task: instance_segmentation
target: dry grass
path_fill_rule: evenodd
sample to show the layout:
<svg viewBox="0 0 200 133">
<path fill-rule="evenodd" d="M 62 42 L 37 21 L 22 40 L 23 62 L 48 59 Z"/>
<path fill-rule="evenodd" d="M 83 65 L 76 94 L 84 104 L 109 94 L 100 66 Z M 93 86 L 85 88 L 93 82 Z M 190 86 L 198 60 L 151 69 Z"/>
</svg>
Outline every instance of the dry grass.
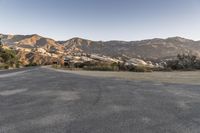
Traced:
<svg viewBox="0 0 200 133">
<path fill-rule="evenodd" d="M 70 73 L 87 76 L 101 77 L 105 77 L 120 78 L 130 80 L 150 81 L 161 82 L 173 83 L 190 84 L 195 84 L 200 85 L 200 71 L 189 71 L 183 72 L 179 71 L 167 72 L 159 72 L 145 73 L 127 72 L 111 72 L 93 71 L 72 71 L 60 70 L 56 70 L 59 71 Z"/>
</svg>

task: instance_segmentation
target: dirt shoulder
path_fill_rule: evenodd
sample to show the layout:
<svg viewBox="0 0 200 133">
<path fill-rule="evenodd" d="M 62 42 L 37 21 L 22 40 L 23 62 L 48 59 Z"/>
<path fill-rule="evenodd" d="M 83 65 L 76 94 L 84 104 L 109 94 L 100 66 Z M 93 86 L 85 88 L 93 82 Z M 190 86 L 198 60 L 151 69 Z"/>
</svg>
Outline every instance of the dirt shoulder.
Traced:
<svg viewBox="0 0 200 133">
<path fill-rule="evenodd" d="M 112 72 L 94 71 L 76 71 L 64 70 L 49 68 L 57 71 L 64 72 L 81 75 L 88 76 L 101 77 L 105 77 L 120 78 L 128 80 L 135 80 L 148 81 L 161 82 L 172 83 L 176 83 L 189 84 L 200 85 L 200 71 L 193 71 L 181 72 L 177 71 L 171 72 L 156 72 L 146 73 L 128 72 Z"/>
</svg>

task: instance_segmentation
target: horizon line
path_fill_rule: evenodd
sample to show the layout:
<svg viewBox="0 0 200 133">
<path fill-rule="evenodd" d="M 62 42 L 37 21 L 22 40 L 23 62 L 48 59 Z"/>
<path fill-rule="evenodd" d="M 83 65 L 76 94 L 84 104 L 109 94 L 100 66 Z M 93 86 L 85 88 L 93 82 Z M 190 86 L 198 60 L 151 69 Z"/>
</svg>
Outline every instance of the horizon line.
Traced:
<svg viewBox="0 0 200 133">
<path fill-rule="evenodd" d="M 75 38 L 87 40 L 91 41 L 100 42 L 105 42 L 114 41 L 129 42 L 143 41 L 147 40 L 160 39 L 164 40 L 172 38 L 179 38 L 195 41 L 200 41 L 200 40 L 188 38 L 186 37 L 175 35 L 177 36 L 162 37 L 155 37 L 149 38 L 130 40 L 124 40 L 118 39 L 120 40 L 115 39 L 105 40 L 100 40 L 102 39 L 96 40 L 90 39 L 83 37 L 76 36 L 72 37 L 70 37 L 67 39 L 66 40 L 62 39 L 63 40 L 59 39 L 58 40 L 53 38 L 54 37 L 48 37 L 47 35 L 43 35 L 36 33 L 30 34 L 32 33 L 28 34 L 21 34 L 15 33 L 17 34 L 13 33 L 9 33 L 3 34 L 5 33 L 0 33 L 0 35 L 8 35 L 17 36 L 15 35 L 27 36 L 36 35 L 44 38 L 51 39 L 57 42 L 58 41 L 67 41 Z"/>
</svg>

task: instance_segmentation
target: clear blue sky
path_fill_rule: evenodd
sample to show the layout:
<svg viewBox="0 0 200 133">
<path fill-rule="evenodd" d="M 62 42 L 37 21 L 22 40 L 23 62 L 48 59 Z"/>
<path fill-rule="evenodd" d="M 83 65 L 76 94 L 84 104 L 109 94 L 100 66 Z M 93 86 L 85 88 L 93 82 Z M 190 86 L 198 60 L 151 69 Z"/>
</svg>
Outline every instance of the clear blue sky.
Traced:
<svg viewBox="0 0 200 133">
<path fill-rule="evenodd" d="M 180 36 L 196 40 L 200 40 L 200 0 L 0 0 L 0 33 L 9 34 L 34 34 L 34 33 L 53 38 L 57 40 L 66 40 L 73 37 L 81 37 L 94 40 L 137 40 L 151 38 L 163 38 L 175 36 Z"/>
</svg>

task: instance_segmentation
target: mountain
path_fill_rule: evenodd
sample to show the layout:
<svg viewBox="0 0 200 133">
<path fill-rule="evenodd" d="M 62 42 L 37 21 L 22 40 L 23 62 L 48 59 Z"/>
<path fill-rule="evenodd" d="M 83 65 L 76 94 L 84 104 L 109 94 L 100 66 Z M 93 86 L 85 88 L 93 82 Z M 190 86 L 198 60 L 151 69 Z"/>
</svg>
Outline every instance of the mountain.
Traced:
<svg viewBox="0 0 200 133">
<path fill-rule="evenodd" d="M 192 54 L 200 57 L 200 41 L 195 41 L 179 37 L 173 37 L 165 39 L 161 39 L 157 38 L 153 39 L 137 41 L 95 41 L 79 38 L 73 38 L 69 40 L 63 41 L 56 41 L 52 39 L 43 37 L 36 34 L 30 35 L 8 35 L 0 34 L 0 38 L 2 38 L 3 44 L 8 46 L 19 51 L 19 55 L 26 63 L 35 62 L 40 62 L 40 64 L 48 63 L 54 59 L 54 60 L 63 58 L 64 56 L 78 54 L 89 54 L 89 55 L 93 54 L 101 56 L 105 56 L 113 58 L 122 59 L 127 59 L 136 58 L 144 60 L 161 60 L 173 58 L 177 56 L 177 54 Z"/>
<path fill-rule="evenodd" d="M 132 41 L 128 42 L 124 41 L 109 41 L 105 42 L 99 41 L 95 41 L 87 40 L 79 38 L 74 38 L 61 43 L 64 46 L 68 49 L 72 50 L 75 49 L 84 52 L 84 53 L 106 55 L 106 56 L 115 57 L 122 57 L 124 56 L 132 58 L 153 59 L 163 59 L 177 56 L 177 54 L 183 54 L 181 53 L 190 54 L 194 54 L 198 56 L 200 56 L 200 42 L 195 41 L 178 37 L 172 37 L 174 38 L 160 39 L 153 39 L 138 41 Z"/>
<path fill-rule="evenodd" d="M 30 35 L 8 35 L 0 34 L 0 38 L 1 38 L 4 45 L 13 49 L 17 50 L 20 61 L 24 63 L 22 64 L 29 64 L 35 62 L 36 62 L 39 64 L 48 64 L 54 60 L 55 60 L 60 57 L 64 53 L 65 49 L 64 46 L 61 45 L 54 40 L 52 39 L 43 37 L 36 34 Z"/>
<path fill-rule="evenodd" d="M 61 45 L 57 43 L 52 39 L 43 37 L 36 34 L 30 35 L 6 35 L 0 34 L 0 36 L 2 39 L 4 44 L 9 46 L 12 47 L 18 47 L 22 48 L 31 49 L 39 47 L 39 48 L 43 48 L 48 51 L 52 49 L 64 50 L 64 47 Z"/>
</svg>

